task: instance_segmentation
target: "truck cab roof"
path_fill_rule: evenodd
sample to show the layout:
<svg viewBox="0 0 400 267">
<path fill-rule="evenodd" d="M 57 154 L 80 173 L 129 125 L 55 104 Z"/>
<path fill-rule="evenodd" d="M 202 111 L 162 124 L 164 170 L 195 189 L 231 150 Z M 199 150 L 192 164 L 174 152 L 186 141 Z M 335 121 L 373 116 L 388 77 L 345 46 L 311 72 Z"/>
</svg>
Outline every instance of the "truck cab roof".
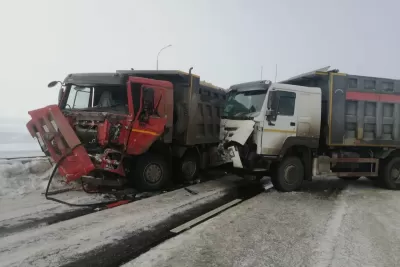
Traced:
<svg viewBox="0 0 400 267">
<path fill-rule="evenodd" d="M 64 80 L 65 84 L 93 85 L 121 85 L 125 84 L 128 77 L 132 76 L 136 76 L 155 79 L 176 80 L 187 80 L 190 74 L 185 72 L 176 70 L 164 70 L 160 71 L 156 70 L 117 70 L 116 72 L 102 73 L 72 73 L 67 76 Z M 194 77 L 199 78 L 199 76 L 195 74 L 191 74 Z"/>
<path fill-rule="evenodd" d="M 283 89 L 287 89 L 293 91 L 298 91 L 311 94 L 321 94 L 321 88 L 317 87 L 302 86 L 296 85 L 287 84 L 281 83 L 275 83 L 274 85 L 279 88 L 279 84 L 281 84 L 284 86 Z"/>
<path fill-rule="evenodd" d="M 199 81 L 200 86 L 216 91 L 225 91 L 225 89 L 214 85 L 208 82 L 200 81 L 200 76 L 177 70 L 118 70 L 114 73 L 73 73 L 68 75 L 64 80 L 64 84 L 74 84 L 83 86 L 104 85 L 111 85 L 116 86 L 121 85 L 125 85 L 128 78 L 134 76 L 158 80 L 164 80 L 169 81 L 173 83 L 190 83 L 190 77 L 194 78 Z"/>
</svg>

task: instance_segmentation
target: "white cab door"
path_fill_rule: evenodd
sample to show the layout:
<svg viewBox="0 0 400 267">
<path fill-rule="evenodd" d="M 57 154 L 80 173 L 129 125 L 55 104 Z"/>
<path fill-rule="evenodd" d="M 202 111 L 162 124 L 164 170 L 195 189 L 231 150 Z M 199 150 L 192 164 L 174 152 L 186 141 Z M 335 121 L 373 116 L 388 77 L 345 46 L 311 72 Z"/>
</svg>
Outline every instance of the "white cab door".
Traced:
<svg viewBox="0 0 400 267">
<path fill-rule="evenodd" d="M 297 119 L 296 104 L 296 92 L 294 91 L 282 90 L 278 88 L 275 88 L 268 92 L 268 101 L 271 102 L 270 107 L 273 111 L 274 115 L 270 116 L 264 116 L 264 121 L 262 139 L 262 149 L 261 154 L 274 156 L 278 155 L 286 139 L 291 136 L 296 136 Z"/>
</svg>

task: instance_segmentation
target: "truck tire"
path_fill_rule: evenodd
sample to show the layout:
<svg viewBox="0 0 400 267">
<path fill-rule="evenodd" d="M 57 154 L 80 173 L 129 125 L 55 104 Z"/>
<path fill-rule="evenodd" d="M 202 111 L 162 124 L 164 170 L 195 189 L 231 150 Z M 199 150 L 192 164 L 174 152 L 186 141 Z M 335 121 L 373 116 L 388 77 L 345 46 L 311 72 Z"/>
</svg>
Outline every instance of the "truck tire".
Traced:
<svg viewBox="0 0 400 267">
<path fill-rule="evenodd" d="M 167 164 L 163 157 L 161 156 L 149 153 L 146 153 L 138 158 L 136 164 L 133 178 L 135 184 L 138 190 L 145 191 L 155 191 L 162 190 L 166 185 L 169 181 L 170 177 L 170 172 Z"/>
<path fill-rule="evenodd" d="M 400 158 L 391 158 L 383 167 L 383 169 L 381 177 L 379 177 L 380 181 L 383 185 L 385 188 L 393 190 L 397 189 L 400 185 Z"/>
<path fill-rule="evenodd" d="M 289 192 L 298 189 L 301 185 L 304 179 L 304 167 L 302 162 L 299 158 L 295 157 L 285 157 L 278 167 L 272 176 L 271 180 L 275 188 L 280 191 L 285 192 Z"/>
<path fill-rule="evenodd" d="M 357 180 L 361 177 L 357 176 L 339 176 L 338 178 L 345 180 L 354 181 L 352 180 Z"/>
<path fill-rule="evenodd" d="M 187 151 L 179 161 L 179 175 L 181 179 L 185 182 L 190 182 L 196 179 L 198 175 L 200 164 L 199 158 L 197 153 L 195 151 L 191 150 L 192 151 Z"/>
</svg>

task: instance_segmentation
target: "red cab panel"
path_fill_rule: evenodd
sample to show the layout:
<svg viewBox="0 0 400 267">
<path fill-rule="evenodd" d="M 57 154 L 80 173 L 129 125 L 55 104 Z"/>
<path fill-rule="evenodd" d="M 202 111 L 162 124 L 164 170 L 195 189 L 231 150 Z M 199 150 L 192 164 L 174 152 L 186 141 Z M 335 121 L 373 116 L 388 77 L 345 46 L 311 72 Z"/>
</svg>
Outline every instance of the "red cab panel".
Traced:
<svg viewBox="0 0 400 267">
<path fill-rule="evenodd" d="M 85 148 L 80 145 L 80 141 L 68 121 L 64 116 L 57 105 L 51 105 L 46 107 L 28 112 L 32 118 L 27 124 L 27 127 L 32 136 L 37 138 L 42 149 L 45 154 L 51 157 L 57 163 L 61 158 L 66 157 L 61 163 L 58 168 L 60 175 L 65 176 L 68 183 L 69 182 L 78 179 L 95 169 L 95 167 L 90 158 Z M 66 156 L 69 152 L 69 156 Z"/>
<path fill-rule="evenodd" d="M 135 121 L 132 128 L 132 132 L 129 139 L 127 149 L 127 154 L 138 155 L 142 154 L 147 151 L 152 144 L 164 133 L 166 123 L 166 119 L 163 118 L 159 119 L 150 118 L 148 123 L 144 126 L 140 125 L 139 121 Z"/>
<path fill-rule="evenodd" d="M 173 86 L 171 82 L 150 79 L 138 77 L 130 77 L 127 85 L 128 89 L 128 92 L 132 92 L 132 84 L 135 83 L 142 85 L 137 95 L 140 95 L 139 107 L 135 107 L 138 111 L 135 115 L 132 107 L 131 112 L 134 118 L 126 148 L 127 154 L 138 155 L 145 153 L 156 140 L 164 133 L 166 125 L 167 125 L 168 117 L 172 120 L 172 110 L 168 113 L 165 102 L 172 98 L 172 94 Z M 144 109 L 143 104 L 143 90 L 147 87 L 153 88 L 153 106 L 149 108 L 155 113 L 149 114 L 148 121 L 143 122 L 139 119 Z M 129 99 L 133 98 L 132 94 Z M 131 104 L 133 108 L 133 103 L 131 103 Z"/>
</svg>

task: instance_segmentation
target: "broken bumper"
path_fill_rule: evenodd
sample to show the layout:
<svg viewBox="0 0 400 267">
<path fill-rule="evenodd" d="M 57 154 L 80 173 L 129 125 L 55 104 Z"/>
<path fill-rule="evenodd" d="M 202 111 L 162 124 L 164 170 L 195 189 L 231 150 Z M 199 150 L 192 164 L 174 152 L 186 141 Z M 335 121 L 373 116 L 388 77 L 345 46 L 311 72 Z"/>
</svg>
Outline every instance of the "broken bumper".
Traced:
<svg viewBox="0 0 400 267">
<path fill-rule="evenodd" d="M 243 165 L 241 159 L 239 155 L 239 152 L 236 146 L 230 146 L 232 147 L 228 147 L 228 149 L 229 155 L 233 164 L 233 167 L 238 168 L 243 168 Z"/>
<path fill-rule="evenodd" d="M 240 157 L 239 152 L 236 146 L 229 146 L 229 147 L 225 149 L 222 144 L 221 144 L 219 148 L 220 154 L 219 152 L 221 158 L 223 159 L 224 163 L 232 163 L 234 168 L 243 168 L 243 165 Z"/>
<path fill-rule="evenodd" d="M 32 137 L 37 138 L 43 152 L 55 162 L 60 164 L 58 170 L 61 176 L 65 176 L 67 182 L 68 182 L 78 179 L 94 170 L 95 168 L 85 148 L 82 145 L 68 121 L 64 116 L 57 105 L 52 105 L 47 107 L 27 112 L 32 118 L 26 125 Z"/>
</svg>

